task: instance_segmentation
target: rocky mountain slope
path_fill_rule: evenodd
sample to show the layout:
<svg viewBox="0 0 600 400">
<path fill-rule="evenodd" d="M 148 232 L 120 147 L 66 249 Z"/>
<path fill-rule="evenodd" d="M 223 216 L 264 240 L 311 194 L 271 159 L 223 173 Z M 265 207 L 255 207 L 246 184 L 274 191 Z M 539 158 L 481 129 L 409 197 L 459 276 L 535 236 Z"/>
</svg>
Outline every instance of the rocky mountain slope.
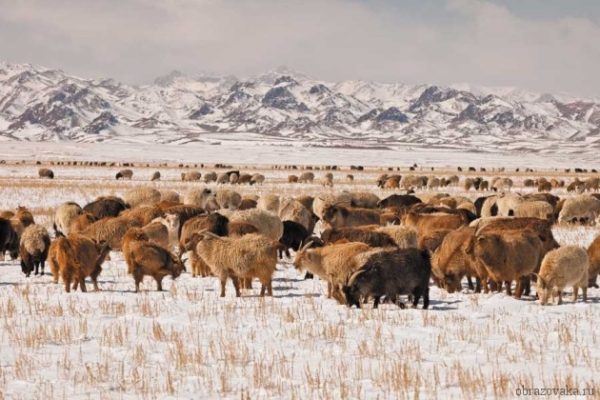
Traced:
<svg viewBox="0 0 600 400">
<path fill-rule="evenodd" d="M 597 149 L 600 136 L 600 103 L 596 101 L 511 90 L 491 90 L 359 81 L 323 82 L 286 69 L 278 69 L 256 77 L 241 80 L 231 76 L 188 76 L 175 72 L 157 79 L 151 85 L 131 86 L 111 80 L 82 79 L 59 71 L 28 65 L 0 63 L 0 139 L 5 140 L 70 140 L 88 142 L 139 142 L 178 143 L 232 140 L 248 140 L 324 146 L 342 146 L 391 147 L 404 145 L 446 147 L 477 151 L 493 150 L 551 152 L 585 152 Z"/>
</svg>

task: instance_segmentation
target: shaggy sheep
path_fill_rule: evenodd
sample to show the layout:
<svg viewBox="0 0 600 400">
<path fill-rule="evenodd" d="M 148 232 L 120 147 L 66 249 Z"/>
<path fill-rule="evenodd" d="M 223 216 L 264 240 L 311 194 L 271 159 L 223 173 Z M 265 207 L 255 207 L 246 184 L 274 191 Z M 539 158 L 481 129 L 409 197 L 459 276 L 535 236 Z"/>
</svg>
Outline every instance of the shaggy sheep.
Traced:
<svg viewBox="0 0 600 400">
<path fill-rule="evenodd" d="M 241 203 L 242 199 L 240 194 L 233 190 L 227 189 L 218 189 L 215 198 L 220 209 L 234 210 L 238 209 Z"/>
<path fill-rule="evenodd" d="M 304 172 L 299 176 L 298 181 L 300 183 L 311 183 L 313 182 L 315 177 L 314 173 L 310 172 Z"/>
<path fill-rule="evenodd" d="M 367 252 L 372 249 L 367 244 L 355 242 L 334 244 L 319 248 L 309 248 L 313 244 L 309 242 L 297 252 L 294 261 L 294 265 L 296 269 L 309 272 L 320 277 L 328 283 L 328 299 L 333 297 L 339 302 L 343 304 L 344 300 L 340 290 L 343 285 L 346 285 L 351 274 L 361 266 L 353 259 L 356 255 Z"/>
<path fill-rule="evenodd" d="M 239 177 L 239 173 L 230 173 L 229 176 L 229 183 L 234 184 L 238 183 Z"/>
<path fill-rule="evenodd" d="M 441 244 L 432 255 L 432 276 L 435 282 L 450 293 L 462 290 L 461 280 L 466 275 L 480 277 L 478 265 L 473 257 L 467 253 L 467 249 L 475 236 L 475 228 L 466 226 L 450 232 L 445 237 Z M 476 292 L 481 292 L 480 280 L 478 278 Z"/>
<path fill-rule="evenodd" d="M 250 209 L 257 208 L 257 201 L 253 199 L 244 197 L 242 197 L 242 200 L 238 208 L 238 209 L 242 210 L 246 210 Z"/>
<path fill-rule="evenodd" d="M 526 201 L 522 202 L 516 206 L 514 214 L 517 217 L 528 217 L 544 219 L 553 219 L 554 213 L 554 209 L 552 205 L 545 201 Z"/>
<path fill-rule="evenodd" d="M 183 201 L 185 205 L 191 205 L 201 207 L 205 209 L 218 209 L 219 207 L 217 202 L 215 193 L 211 189 L 207 188 L 199 188 L 197 189 L 193 189 L 187 192 L 184 197 Z"/>
<path fill-rule="evenodd" d="M 218 175 L 216 181 L 217 184 L 224 184 L 229 183 L 229 179 L 230 179 L 229 175 L 225 173 L 222 173 Z"/>
<path fill-rule="evenodd" d="M 73 234 L 66 237 L 61 237 L 52 242 L 49 249 L 48 260 L 53 277 L 54 283 L 58 283 L 59 277 L 61 277 L 65 286 L 65 291 L 70 293 L 71 285 L 74 291 L 79 286 L 82 292 L 87 292 L 85 277 L 91 277 L 95 291 L 99 291 L 97 279 L 102 270 L 101 266 L 110 251 L 110 247 L 106 244 L 97 244 L 91 240 L 81 235 Z"/>
<path fill-rule="evenodd" d="M 368 208 L 372 209 L 377 208 L 380 200 L 378 196 L 372 193 L 368 192 L 350 192 L 351 202 L 351 207 Z"/>
<path fill-rule="evenodd" d="M 333 174 L 329 173 L 327 174 L 321 178 L 321 184 L 326 187 L 333 187 Z"/>
<path fill-rule="evenodd" d="M 250 234 L 234 239 L 215 235 L 209 232 L 203 232 L 199 240 L 196 249 L 196 253 L 207 264 L 214 275 L 221 280 L 221 297 L 225 297 L 225 288 L 228 277 L 232 280 L 236 291 L 236 296 L 240 298 L 240 290 L 239 279 L 249 279 L 258 278 L 261 283 L 261 296 L 267 295 L 272 296 L 272 276 L 276 268 L 278 243 L 260 234 Z"/>
<path fill-rule="evenodd" d="M 283 246 L 279 248 L 279 257 L 283 259 L 283 252 L 285 252 L 286 256 L 290 257 L 289 249 L 291 248 L 295 251 L 299 250 L 303 243 L 306 243 L 308 238 L 310 237 L 310 233 L 303 225 L 293 221 L 285 220 L 283 223 L 283 234 L 279 241 L 279 243 Z"/>
<path fill-rule="evenodd" d="M 576 221 L 585 222 L 594 222 L 600 213 L 600 200 L 590 195 L 580 195 L 578 196 L 566 199 L 558 216 L 558 222 L 572 222 Z"/>
<path fill-rule="evenodd" d="M 158 221 L 155 221 L 143 226 L 142 230 L 148 237 L 150 241 L 166 249 L 171 249 L 170 245 L 169 236 L 169 231 L 167 227 L 162 223 Z"/>
<path fill-rule="evenodd" d="M 265 176 L 261 174 L 257 173 L 255 173 L 256 174 L 253 174 L 250 182 L 251 184 L 255 184 L 262 185 L 263 184 L 265 180 Z"/>
<path fill-rule="evenodd" d="M 25 228 L 31 225 L 35 224 L 34 218 L 33 215 L 26 207 L 18 206 L 16 210 L 15 215 L 11 218 L 19 220 L 22 223 Z"/>
<path fill-rule="evenodd" d="M 540 300 L 540 304 L 545 305 L 551 294 L 553 303 L 557 294 L 558 296 L 558 305 L 562 304 L 562 292 L 566 286 L 573 286 L 573 303 L 577 300 L 578 289 L 582 288 L 582 295 L 584 303 L 587 299 L 589 260 L 588 255 L 585 249 L 578 246 L 564 246 L 547 253 L 543 259 L 537 278 L 537 285 L 536 289 Z"/>
<path fill-rule="evenodd" d="M 255 182 L 252 181 L 252 175 L 245 173 L 243 174 L 241 174 L 238 179 L 237 184 L 241 185 L 243 184 L 247 184 L 251 185 L 255 183 Z"/>
<path fill-rule="evenodd" d="M 301 196 L 299 196 L 295 197 L 296 202 L 297 201 L 305 207 L 314 214 L 313 210 L 313 206 L 315 198 L 311 196 L 305 195 Z"/>
<path fill-rule="evenodd" d="M 216 172 L 209 172 L 204 174 L 204 179 L 202 180 L 206 183 L 215 182 L 217 181 L 217 176 Z"/>
<path fill-rule="evenodd" d="M 181 173 L 181 180 L 184 181 L 197 181 L 201 180 L 202 174 L 198 171 L 187 171 Z"/>
<path fill-rule="evenodd" d="M 417 232 L 412 228 L 404 226 L 394 225 L 389 225 L 387 226 L 380 226 L 374 227 L 376 232 L 384 233 L 391 237 L 399 248 L 417 248 Z"/>
<path fill-rule="evenodd" d="M 313 232 L 316 221 L 316 217 L 311 210 L 306 207 L 296 200 L 289 199 L 281 201 L 278 213 L 279 216 L 282 221 L 292 221 L 301 224 L 309 233 Z"/>
<path fill-rule="evenodd" d="M 124 210 L 128 207 L 123 200 L 117 197 L 111 196 L 102 196 L 84 206 L 83 209 L 84 212 L 89 214 L 97 220 L 108 217 L 116 217 Z"/>
<path fill-rule="evenodd" d="M 192 218 L 206 213 L 202 207 L 190 205 L 178 205 L 164 209 L 165 216 L 174 215 L 178 216 L 180 228 L 179 233 L 180 238 L 181 236 L 181 230 L 183 226 L 188 220 Z"/>
<path fill-rule="evenodd" d="M 41 178 L 54 179 L 54 172 L 51 170 L 46 168 L 42 168 L 38 170 L 38 176 Z"/>
<path fill-rule="evenodd" d="M 428 230 L 418 235 L 417 248 L 423 250 L 427 250 L 432 253 L 440 246 L 444 239 L 446 235 L 453 231 L 452 229 L 437 229 L 433 230 Z"/>
<path fill-rule="evenodd" d="M 53 227 L 56 236 L 65 236 L 69 235 L 71 223 L 79 216 L 83 213 L 83 209 L 76 203 L 72 202 L 63 203 L 63 204 L 56 208 L 54 216 Z"/>
<path fill-rule="evenodd" d="M 171 275 L 172 279 L 176 279 L 185 268 L 179 258 L 164 248 L 149 241 L 145 233 L 140 228 L 132 228 L 124 235 L 123 242 L 123 253 L 128 266 L 128 273 L 133 275 L 136 287 L 135 291 L 139 293 L 139 286 L 145 275 L 150 275 L 155 279 L 158 291 L 162 291 L 162 281 L 165 276 Z"/>
<path fill-rule="evenodd" d="M 298 183 L 299 179 L 300 178 L 296 175 L 289 175 L 287 179 L 288 181 L 288 183 Z"/>
<path fill-rule="evenodd" d="M 355 226 L 376 224 L 380 225 L 380 212 L 374 210 L 361 208 L 350 208 L 334 205 L 330 205 L 325 208 L 323 213 L 322 220 L 333 228 L 338 228 Z"/>
<path fill-rule="evenodd" d="M 239 210 L 231 212 L 224 212 L 223 215 L 227 216 L 230 222 L 245 222 L 250 224 L 256 226 L 261 234 L 275 241 L 279 241 L 279 240 L 283 234 L 283 224 L 280 218 L 276 215 L 264 210 L 256 209 L 252 209 L 248 210 Z"/>
<path fill-rule="evenodd" d="M 159 171 L 155 171 L 152 175 L 151 177 L 151 181 L 159 181 L 161 179 L 161 175 Z"/>
<path fill-rule="evenodd" d="M 180 203 L 181 199 L 180 200 L 180 196 L 176 191 L 172 190 L 162 190 L 160 191 L 161 193 L 160 202 L 159 204 L 163 202 Z"/>
<path fill-rule="evenodd" d="M 131 180 L 133 175 L 133 171 L 129 169 L 123 169 L 116 174 L 115 178 L 116 180 L 125 179 Z"/>
<path fill-rule="evenodd" d="M 178 248 L 179 240 L 179 233 L 181 229 L 180 217 L 176 214 L 168 214 L 166 216 L 154 219 L 153 223 L 157 222 L 161 224 L 166 228 L 167 232 L 167 249 L 173 250 Z"/>
<path fill-rule="evenodd" d="M 179 254 L 182 255 L 187 251 L 191 251 L 190 258 L 190 263 L 193 277 L 200 275 L 204 278 L 210 274 L 208 266 L 196 255 L 195 250 L 199 237 L 194 235 L 199 232 L 205 230 L 220 236 L 228 236 L 228 224 L 229 222 L 227 218 L 218 213 L 213 214 L 197 216 L 187 221 L 182 228 L 180 237 Z"/>
<path fill-rule="evenodd" d="M 397 297 L 404 294 L 412 295 L 413 308 L 417 306 L 422 295 L 423 299 L 423 308 L 427 310 L 429 303 L 429 281 L 431 273 L 431 266 L 429 252 L 412 249 L 399 249 L 376 252 L 370 255 L 357 271 L 352 274 L 347 285 L 342 288 L 348 306 L 356 305 L 359 309 L 361 306 L 360 299 L 374 297 L 374 308 L 378 307 L 382 295 L 402 308 L 406 307 Z"/>
<path fill-rule="evenodd" d="M 28 278 L 35 267 L 35 275 L 44 274 L 44 268 L 48 253 L 50 244 L 50 237 L 46 229 L 40 225 L 33 224 L 27 227 L 24 231 L 20 240 L 19 253 L 21 260 L 21 265 L 22 271 Z"/>
<path fill-rule="evenodd" d="M 500 216 L 514 216 L 516 208 L 524 201 L 520 195 L 516 194 L 509 194 L 501 193 L 496 199 L 496 205 L 498 210 L 497 215 Z"/>
<path fill-rule="evenodd" d="M 143 205 L 155 205 L 161 201 L 161 193 L 156 189 L 148 187 L 137 187 L 129 190 L 125 193 L 124 198 L 125 202 L 132 208 Z"/>
<path fill-rule="evenodd" d="M 600 236 L 598 236 L 590 245 L 587 250 L 589 260 L 588 283 L 588 287 L 598 287 L 597 282 L 596 284 L 597 277 L 600 272 Z"/>
<path fill-rule="evenodd" d="M 141 227 L 141 225 L 138 221 L 122 217 L 107 217 L 94 222 L 81 232 L 81 235 L 88 237 L 98 243 L 106 241 L 112 250 L 120 251 L 122 247 L 122 239 L 129 228 L 136 227 Z"/>
</svg>

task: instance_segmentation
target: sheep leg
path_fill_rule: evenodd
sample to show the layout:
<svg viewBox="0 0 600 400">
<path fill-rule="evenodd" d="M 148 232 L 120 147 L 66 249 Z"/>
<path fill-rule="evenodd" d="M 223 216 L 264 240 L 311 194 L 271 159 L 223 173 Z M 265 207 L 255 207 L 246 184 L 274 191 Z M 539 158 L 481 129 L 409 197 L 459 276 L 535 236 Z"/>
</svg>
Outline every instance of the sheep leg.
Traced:
<svg viewBox="0 0 600 400">
<path fill-rule="evenodd" d="M 85 283 L 85 279 L 86 278 L 82 277 L 80 278 L 79 279 L 79 285 L 82 292 L 87 292 L 87 288 Z"/>
<path fill-rule="evenodd" d="M 39 262 L 35 261 L 34 264 L 35 270 L 34 275 L 36 275 L 36 277 L 39 273 Z"/>
<path fill-rule="evenodd" d="M 573 294 L 572 301 L 575 302 L 577 301 L 578 291 L 579 287 L 575 285 L 573 288 Z"/>
<path fill-rule="evenodd" d="M 99 267 L 95 269 L 90 276 L 92 280 L 94 287 L 94 291 L 100 291 L 100 290 L 98 286 L 98 280 L 97 282 L 98 277 L 102 270 L 102 269 L 103 268 Z"/>
<path fill-rule="evenodd" d="M 272 297 L 273 296 L 272 287 L 272 280 L 270 279 L 267 284 L 268 295 Z"/>
<path fill-rule="evenodd" d="M 240 281 L 237 277 L 233 276 L 231 277 L 236 293 L 236 297 L 241 297 L 240 285 Z M 244 282 L 244 278 L 242 278 L 242 283 Z"/>
<path fill-rule="evenodd" d="M 137 268 L 135 268 L 133 273 L 135 282 L 135 291 L 136 293 L 139 292 L 139 286 L 143 279 L 143 272 L 141 271 Z"/>
<path fill-rule="evenodd" d="M 286 249 L 285 252 L 286 257 L 288 258 L 292 257 L 291 256 L 289 249 Z"/>
<path fill-rule="evenodd" d="M 413 308 L 417 308 L 418 304 L 419 301 L 421 296 L 421 292 L 420 288 L 416 288 L 413 292 L 413 300 L 412 302 Z"/>
<path fill-rule="evenodd" d="M 509 296 L 513 295 L 512 294 L 512 288 L 511 290 L 512 281 L 505 281 L 506 287 L 506 294 Z M 501 291 L 502 284 L 501 282 L 499 287 L 500 289 Z"/>
<path fill-rule="evenodd" d="M 374 299 L 374 303 L 373 308 L 376 309 L 378 308 L 380 301 L 380 296 L 375 296 Z"/>
<path fill-rule="evenodd" d="M 79 280 L 74 280 L 73 284 L 72 285 L 72 290 L 75 291 L 76 291 L 79 285 Z"/>
<path fill-rule="evenodd" d="M 157 284 L 157 291 L 163 291 L 162 284 L 163 276 L 161 275 L 159 276 L 155 276 L 154 278 Z"/>
<path fill-rule="evenodd" d="M 469 275 L 467 275 L 467 281 L 469 290 L 474 290 L 474 286 L 473 284 L 472 277 Z"/>
<path fill-rule="evenodd" d="M 329 280 L 327 283 L 327 298 L 330 299 L 332 298 L 332 284 Z"/>
<path fill-rule="evenodd" d="M 520 277 L 517 282 L 515 293 L 515 298 L 520 299 L 526 286 L 526 280 L 529 278 L 527 277 Z"/>
<path fill-rule="evenodd" d="M 587 300 L 587 288 L 585 284 L 581 286 L 582 294 L 582 298 L 583 302 L 586 302 Z"/>
<path fill-rule="evenodd" d="M 476 278 L 475 291 L 475 293 L 481 293 L 482 287 L 482 283 L 480 278 Z"/>
<path fill-rule="evenodd" d="M 225 276 L 226 277 L 221 277 L 220 282 L 221 280 L 221 290 L 220 297 L 225 297 L 225 292 L 227 277 Z M 235 283 L 234 284 L 235 286 Z"/>
<path fill-rule="evenodd" d="M 62 278 L 65 286 L 65 290 L 68 294 L 70 292 L 71 288 L 71 275 L 69 272 L 65 272 L 62 274 Z"/>
<path fill-rule="evenodd" d="M 44 275 L 45 265 L 45 263 L 42 259 L 41 264 L 41 275 Z"/>
<path fill-rule="evenodd" d="M 429 287 L 425 287 L 423 291 L 423 309 L 427 309 L 429 305 Z"/>
<path fill-rule="evenodd" d="M 561 305 L 562 303 L 562 290 L 557 290 L 558 298 L 558 305 Z"/>
</svg>

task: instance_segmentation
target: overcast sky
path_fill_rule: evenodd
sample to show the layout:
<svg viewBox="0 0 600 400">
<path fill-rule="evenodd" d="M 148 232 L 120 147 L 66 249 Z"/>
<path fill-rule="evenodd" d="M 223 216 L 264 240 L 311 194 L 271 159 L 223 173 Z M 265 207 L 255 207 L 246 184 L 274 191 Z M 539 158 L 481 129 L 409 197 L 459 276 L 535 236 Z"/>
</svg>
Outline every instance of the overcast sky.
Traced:
<svg viewBox="0 0 600 400">
<path fill-rule="evenodd" d="M 5 61 L 39 64 L 87 77 L 111 77 L 130 83 L 144 83 L 175 69 L 190 73 L 207 71 L 244 76 L 263 72 L 280 65 L 286 65 L 316 78 L 329 80 L 360 79 L 414 83 L 468 83 L 487 86 L 514 86 L 546 92 L 558 92 L 600 97 L 600 1 L 594 0 L 297 0 L 0 0 L 0 58 Z"/>
</svg>

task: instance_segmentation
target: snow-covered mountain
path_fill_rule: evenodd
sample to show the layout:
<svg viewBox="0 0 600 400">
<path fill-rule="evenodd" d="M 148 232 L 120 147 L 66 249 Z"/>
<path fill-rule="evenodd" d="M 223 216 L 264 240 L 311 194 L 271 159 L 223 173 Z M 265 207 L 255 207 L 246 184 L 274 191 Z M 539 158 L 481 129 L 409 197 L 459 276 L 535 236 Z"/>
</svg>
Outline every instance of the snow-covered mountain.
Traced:
<svg viewBox="0 0 600 400">
<path fill-rule="evenodd" d="M 406 144 L 457 148 L 469 150 L 518 150 L 543 152 L 588 151 L 598 148 L 600 137 L 600 103 L 592 100 L 576 99 L 511 89 L 485 90 L 463 85 L 449 87 L 359 81 L 327 82 L 315 80 L 287 69 L 279 69 L 248 79 L 212 75 L 188 76 L 177 72 L 158 78 L 150 86 L 129 86 L 110 79 L 102 80 L 82 79 L 58 71 L 30 65 L 0 63 L 0 139 L 37 141 L 65 139 L 88 142 L 142 142 L 179 143 L 247 138 L 249 134 L 259 140 L 327 146 L 393 146 Z"/>
</svg>

